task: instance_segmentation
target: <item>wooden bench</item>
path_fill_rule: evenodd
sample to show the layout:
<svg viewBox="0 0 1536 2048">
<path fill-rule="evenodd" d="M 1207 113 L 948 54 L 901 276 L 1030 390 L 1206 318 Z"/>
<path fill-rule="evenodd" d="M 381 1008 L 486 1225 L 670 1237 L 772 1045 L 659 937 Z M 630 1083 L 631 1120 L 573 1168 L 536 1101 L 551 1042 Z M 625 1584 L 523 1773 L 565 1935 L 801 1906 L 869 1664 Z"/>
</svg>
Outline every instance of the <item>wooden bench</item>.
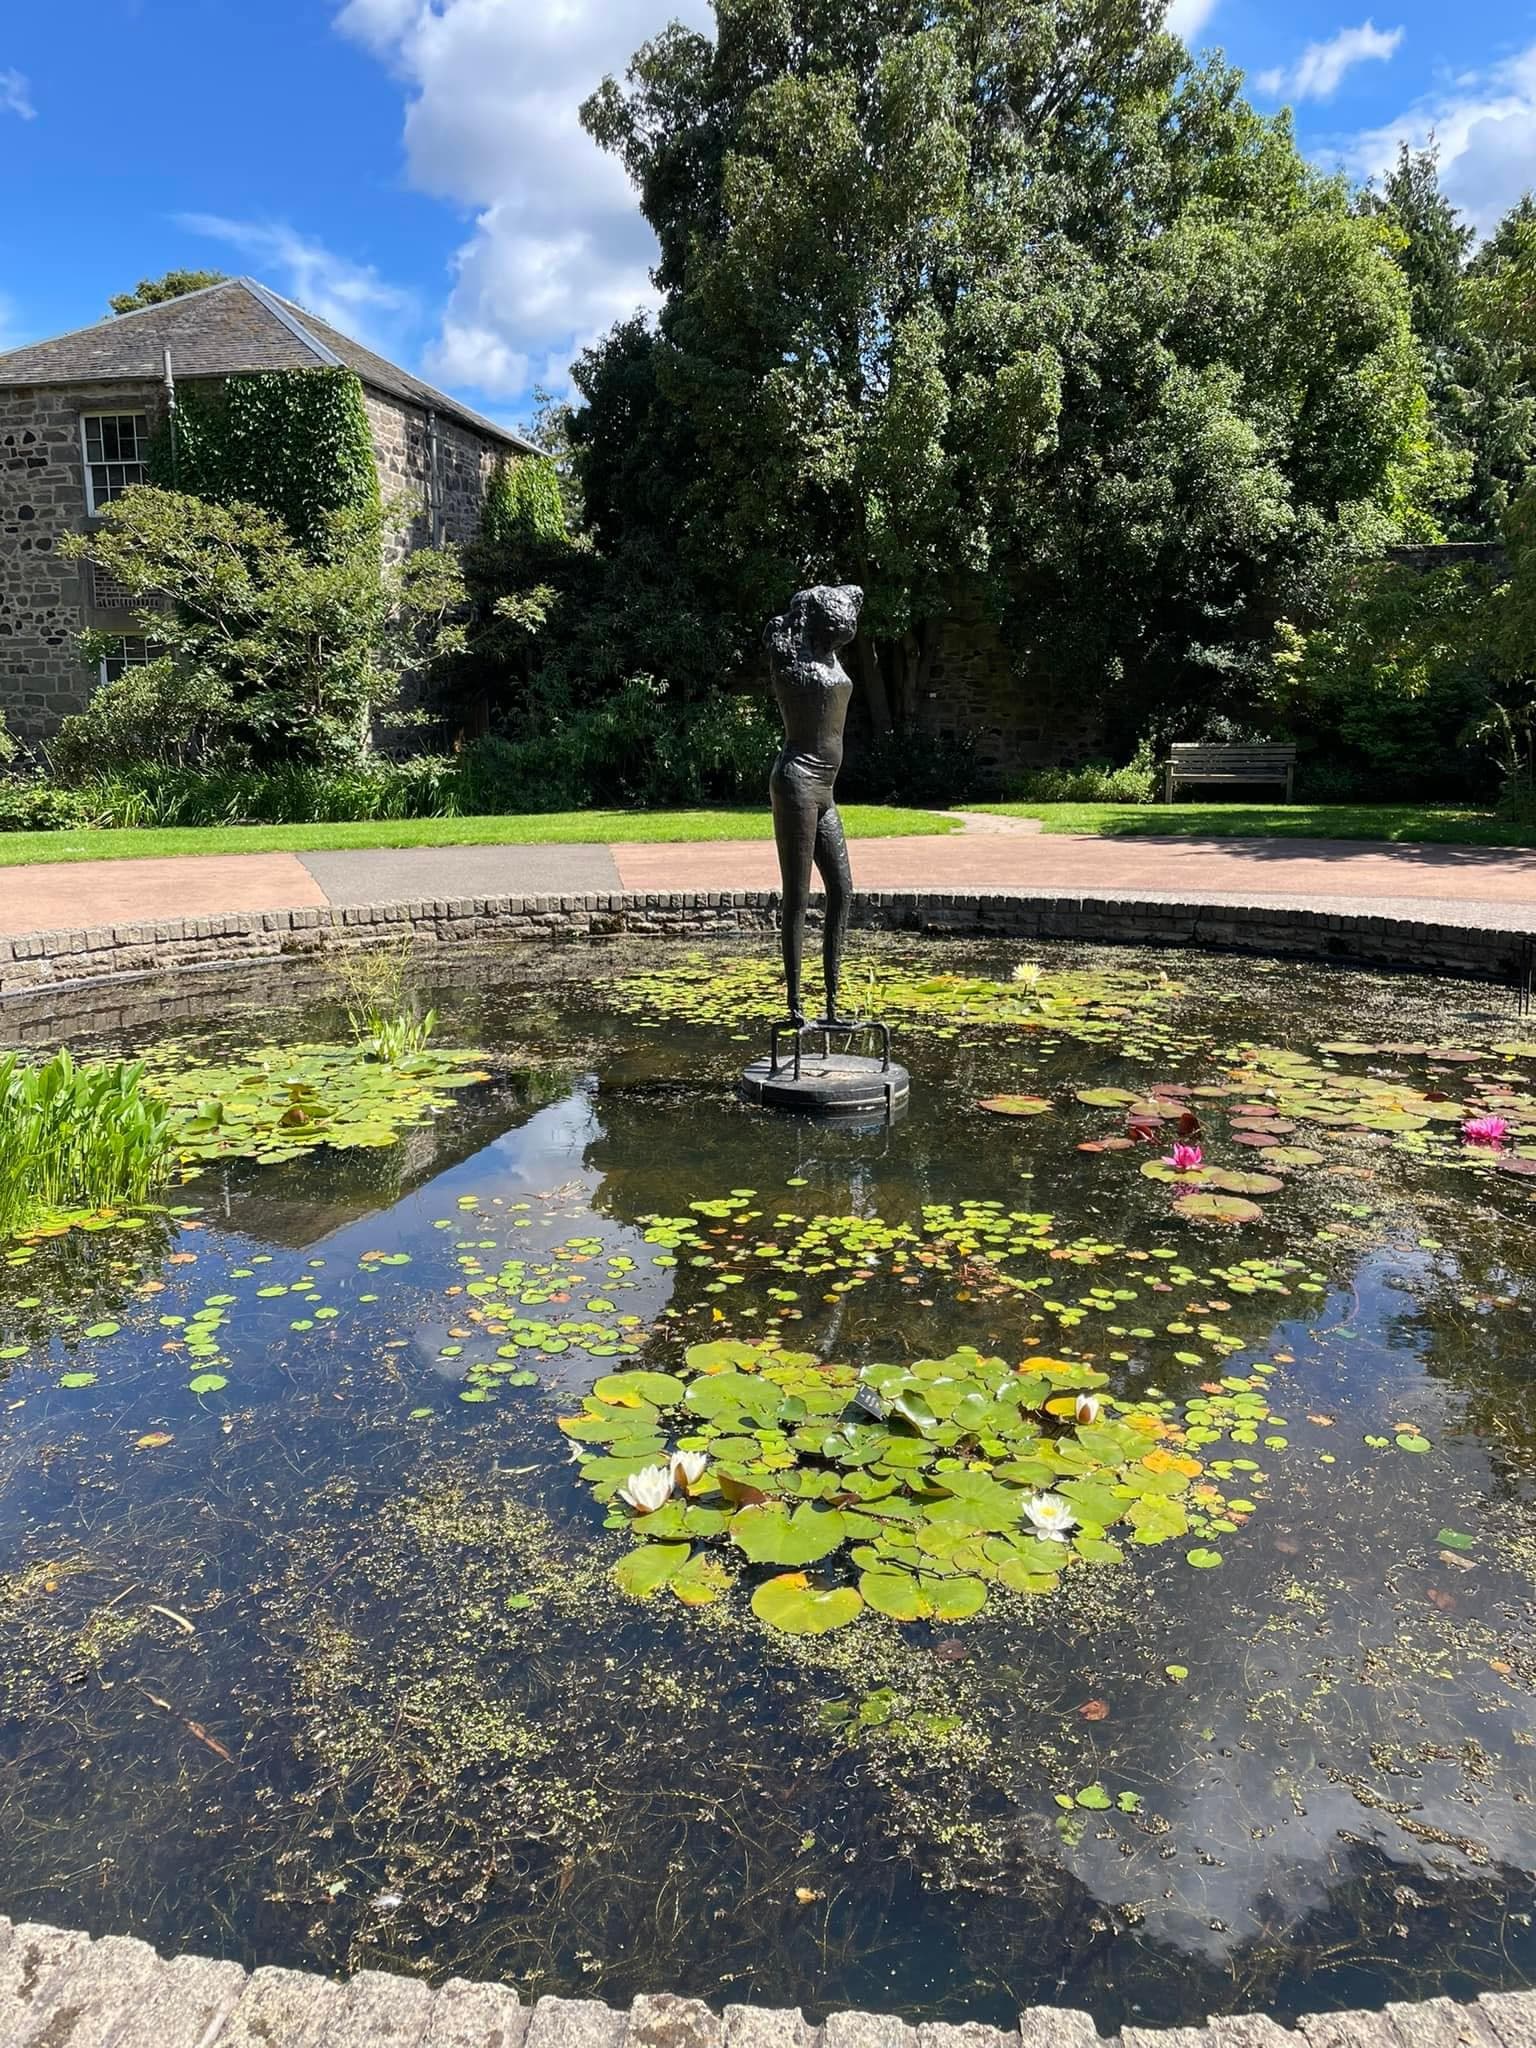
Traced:
<svg viewBox="0 0 1536 2048">
<path fill-rule="evenodd" d="M 1232 744 L 1174 743 L 1163 767 L 1163 802 L 1172 803 L 1176 786 L 1181 783 L 1283 786 L 1285 802 L 1292 802 L 1297 748 L 1290 744 Z"/>
</svg>

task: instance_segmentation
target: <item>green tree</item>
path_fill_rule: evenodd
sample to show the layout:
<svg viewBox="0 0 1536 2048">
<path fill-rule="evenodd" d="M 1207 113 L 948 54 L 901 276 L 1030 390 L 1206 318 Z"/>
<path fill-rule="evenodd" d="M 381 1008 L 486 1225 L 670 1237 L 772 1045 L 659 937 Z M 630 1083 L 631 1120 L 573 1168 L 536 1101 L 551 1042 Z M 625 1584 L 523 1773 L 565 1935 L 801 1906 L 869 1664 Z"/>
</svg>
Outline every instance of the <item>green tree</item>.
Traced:
<svg viewBox="0 0 1536 2048">
<path fill-rule="evenodd" d="M 1536 450 L 1536 210 L 1528 198 L 1518 204 L 1475 254 L 1475 236 L 1441 188 L 1435 147 L 1414 151 L 1403 145 L 1380 194 L 1366 194 L 1364 206 L 1390 222 L 1400 237 L 1394 254 L 1409 286 L 1414 331 L 1423 361 L 1438 468 L 1434 490 L 1449 534 L 1458 539 L 1494 540 Z"/>
<path fill-rule="evenodd" d="M 1345 189 L 1306 167 L 1283 120 L 1264 120 L 1242 101 L 1238 75 L 1216 60 L 1194 67 L 1150 0 L 719 0 L 715 41 L 673 25 L 583 108 L 587 129 L 625 163 L 660 245 L 658 322 L 625 324 L 581 361 L 572 431 L 589 517 L 604 551 L 670 563 L 674 612 L 702 648 L 718 620 L 737 660 L 796 582 L 833 575 L 862 581 L 869 595 L 855 660 L 870 723 L 882 730 L 911 717 L 927 683 L 937 625 L 963 594 L 1005 624 L 1018 655 L 1106 690 L 1125 729 L 1236 706 L 1256 687 L 1274 613 L 1317 589 L 1339 554 L 1398 530 L 1415 502 L 1430 440 L 1402 285 L 1377 223 L 1352 216 Z"/>
<path fill-rule="evenodd" d="M 60 542 L 69 558 L 88 560 L 120 582 L 138 603 L 134 623 L 153 643 L 157 657 L 97 692 L 87 712 L 65 722 L 52 751 L 62 770 L 79 773 L 146 760 L 194 766 L 242 766 L 279 760 L 341 765 L 368 754 L 374 721 L 397 710 L 405 681 L 461 648 L 464 584 L 456 555 L 421 549 L 397 566 L 380 569 L 380 517 L 356 508 L 330 513 L 322 537 L 302 546 L 281 517 L 254 504 L 223 505 L 145 485 L 112 502 L 95 530 Z M 106 636 L 86 634 L 81 643 L 86 662 L 101 659 Z"/>
<path fill-rule="evenodd" d="M 167 302 L 226 281 L 228 275 L 215 270 L 193 269 L 172 269 L 159 277 L 141 279 L 133 291 L 113 296 L 109 300 L 110 312 L 116 316 Z"/>
</svg>

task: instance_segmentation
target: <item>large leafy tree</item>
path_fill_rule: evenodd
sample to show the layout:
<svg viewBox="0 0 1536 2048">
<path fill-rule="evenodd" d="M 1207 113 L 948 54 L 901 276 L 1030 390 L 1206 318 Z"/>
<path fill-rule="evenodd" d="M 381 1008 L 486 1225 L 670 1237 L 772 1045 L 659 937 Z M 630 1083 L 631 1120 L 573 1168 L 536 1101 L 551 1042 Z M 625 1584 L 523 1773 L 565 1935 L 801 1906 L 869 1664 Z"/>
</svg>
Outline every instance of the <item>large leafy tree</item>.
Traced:
<svg viewBox="0 0 1536 2048">
<path fill-rule="evenodd" d="M 1353 215 L 1344 189 L 1307 169 L 1285 124 L 1255 115 L 1224 64 L 1193 66 L 1151 0 L 718 0 L 714 41 L 673 25 L 583 109 L 588 130 L 623 159 L 660 243 L 658 321 L 621 327 L 577 367 L 585 404 L 571 423 L 588 512 L 604 549 L 665 559 L 682 609 L 725 622 L 738 656 L 796 581 L 833 576 L 862 580 L 870 594 L 857 655 L 866 711 L 878 729 L 912 714 L 945 613 L 977 602 L 1006 626 L 1021 656 L 1105 689 L 1125 730 L 1240 705 L 1276 611 L 1305 599 L 1341 552 L 1396 531 L 1410 507 L 1429 437 L 1404 288 L 1378 222 Z"/>
<path fill-rule="evenodd" d="M 1412 323 L 1423 363 L 1439 470 L 1436 494 L 1446 530 L 1455 539 L 1495 540 L 1536 450 L 1536 209 L 1527 197 L 1474 253 L 1475 235 L 1440 186 L 1436 149 L 1411 150 L 1405 144 L 1379 192 L 1365 195 L 1364 207 L 1381 215 L 1396 233 L 1395 257 L 1409 286 Z"/>
</svg>

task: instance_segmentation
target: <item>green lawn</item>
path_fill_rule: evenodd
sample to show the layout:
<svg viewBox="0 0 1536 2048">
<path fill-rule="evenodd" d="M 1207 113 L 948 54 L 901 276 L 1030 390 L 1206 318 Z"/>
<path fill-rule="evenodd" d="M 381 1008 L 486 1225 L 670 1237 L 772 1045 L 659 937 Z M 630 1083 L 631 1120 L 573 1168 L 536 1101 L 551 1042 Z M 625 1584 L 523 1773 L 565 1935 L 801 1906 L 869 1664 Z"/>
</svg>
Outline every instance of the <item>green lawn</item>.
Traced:
<svg viewBox="0 0 1536 2048">
<path fill-rule="evenodd" d="M 1536 844 L 1536 835 L 1511 828 L 1490 811 L 1431 804 L 1341 805 L 1214 803 L 1176 803 L 1171 805 L 1049 804 L 977 804 L 970 809 L 1041 821 L 1045 833 L 1107 836 L 1294 837 L 1511 846 Z"/>
<path fill-rule="evenodd" d="M 195 855 L 459 845 L 516 845 L 771 839 L 772 825 L 766 806 L 740 809 L 633 812 L 602 811 L 357 823 L 0 833 L 0 866 Z M 938 835 L 960 830 L 959 822 L 932 811 L 848 804 L 840 810 L 850 838 Z"/>
</svg>

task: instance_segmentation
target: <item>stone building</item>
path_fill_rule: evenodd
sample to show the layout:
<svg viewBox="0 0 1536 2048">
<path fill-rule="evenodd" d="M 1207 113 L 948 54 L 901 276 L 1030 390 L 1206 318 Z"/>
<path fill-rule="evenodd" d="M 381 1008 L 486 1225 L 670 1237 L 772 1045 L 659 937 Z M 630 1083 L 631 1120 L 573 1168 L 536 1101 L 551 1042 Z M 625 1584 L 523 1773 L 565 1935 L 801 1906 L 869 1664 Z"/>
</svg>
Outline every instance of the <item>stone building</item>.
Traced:
<svg viewBox="0 0 1536 2048">
<path fill-rule="evenodd" d="M 0 706 L 13 733 L 29 741 L 48 737 L 63 716 L 82 710 L 96 684 L 144 657 L 144 635 L 131 631 L 127 597 L 88 565 L 62 559 L 56 543 L 67 532 L 87 530 L 105 502 L 145 477 L 149 441 L 166 414 L 168 369 L 178 387 L 241 372 L 346 367 L 363 385 L 383 498 L 410 500 L 415 516 L 395 544 L 400 548 L 467 539 L 475 532 L 486 482 L 497 458 L 531 451 L 531 446 L 247 277 L 237 279 L 0 356 Z M 115 634 L 117 648 L 97 673 L 82 666 L 76 638 L 86 628 Z"/>
</svg>

